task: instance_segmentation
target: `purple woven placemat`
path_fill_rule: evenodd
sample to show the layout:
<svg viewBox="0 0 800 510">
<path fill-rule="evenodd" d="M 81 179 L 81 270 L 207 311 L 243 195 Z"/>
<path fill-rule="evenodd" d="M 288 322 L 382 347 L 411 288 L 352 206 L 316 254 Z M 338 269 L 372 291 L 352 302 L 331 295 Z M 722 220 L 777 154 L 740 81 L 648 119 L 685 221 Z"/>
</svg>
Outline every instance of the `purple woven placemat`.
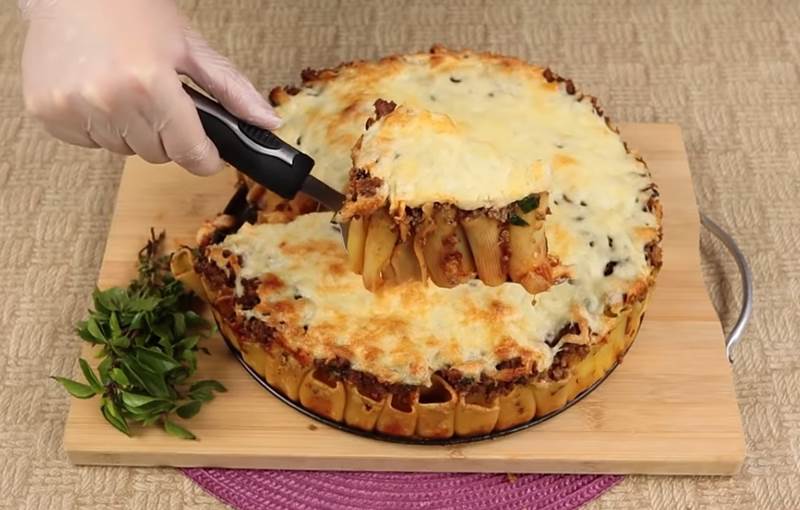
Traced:
<svg viewBox="0 0 800 510">
<path fill-rule="evenodd" d="M 182 471 L 208 492 L 237 509 L 244 510 L 318 509 L 335 510 L 367 509 L 371 510 L 390 509 L 518 509 L 569 510 L 597 497 L 621 480 L 620 476 L 598 475 L 535 475 L 467 474 L 355 472 L 331 472 L 215 469 L 195 468 Z"/>
</svg>

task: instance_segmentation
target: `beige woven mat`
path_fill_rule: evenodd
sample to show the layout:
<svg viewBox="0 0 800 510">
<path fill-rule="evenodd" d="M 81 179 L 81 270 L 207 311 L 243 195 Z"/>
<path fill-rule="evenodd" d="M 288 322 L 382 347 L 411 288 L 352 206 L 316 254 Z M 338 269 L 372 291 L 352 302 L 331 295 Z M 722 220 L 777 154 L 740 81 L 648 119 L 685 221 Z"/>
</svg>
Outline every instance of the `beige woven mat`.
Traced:
<svg viewBox="0 0 800 510">
<path fill-rule="evenodd" d="M 436 41 L 454 47 L 494 50 L 550 65 L 601 98 L 615 120 L 679 123 L 683 127 L 700 207 L 733 233 L 752 262 L 756 280 L 756 311 L 734 365 L 737 392 L 746 428 L 748 455 L 742 474 L 731 479 L 630 477 L 588 507 L 593 508 L 800 508 L 800 351 L 796 334 L 800 321 L 800 233 L 800 91 L 800 1 L 681 2 L 637 1 L 592 2 L 384 1 L 203 1 L 183 3 L 198 28 L 223 52 L 231 56 L 262 90 L 295 79 L 301 67 L 331 65 L 341 61 L 425 49 Z M 222 506 L 173 469 L 75 468 L 66 461 L 60 442 L 69 401 L 47 376 L 73 371 L 79 345 L 71 326 L 83 315 L 98 270 L 122 164 L 121 157 L 68 147 L 46 137 L 21 112 L 19 65 L 23 30 L 11 0 L 4 0 L 0 20 L 0 340 L 0 508 L 60 509 L 65 508 L 217 508 Z M 736 318 L 739 290 L 736 268 L 710 235 L 701 240 L 707 284 L 727 330 Z"/>
</svg>

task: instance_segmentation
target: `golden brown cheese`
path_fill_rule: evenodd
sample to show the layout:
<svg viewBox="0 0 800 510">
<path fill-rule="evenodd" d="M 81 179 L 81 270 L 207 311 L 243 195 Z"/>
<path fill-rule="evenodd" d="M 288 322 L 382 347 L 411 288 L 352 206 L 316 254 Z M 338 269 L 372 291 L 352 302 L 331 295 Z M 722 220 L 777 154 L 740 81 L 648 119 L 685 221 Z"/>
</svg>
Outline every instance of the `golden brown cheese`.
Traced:
<svg viewBox="0 0 800 510">
<path fill-rule="evenodd" d="M 417 207 L 435 202 L 451 204 L 463 210 L 473 210 L 481 208 L 500 208 L 531 194 L 548 191 L 550 183 L 550 167 L 524 154 L 508 155 L 499 150 L 493 142 L 476 137 L 472 131 L 459 125 L 448 115 L 401 106 L 376 121 L 364 134 L 352 152 L 353 167 L 368 172 L 370 176 L 382 180 L 382 185 L 375 193 L 382 202 L 388 199 L 391 212 L 404 206 Z"/>
<path fill-rule="evenodd" d="M 330 213 L 315 213 L 301 216 L 289 224 L 244 225 L 239 232 L 228 236 L 217 248 L 242 257 L 242 265 L 237 274 L 237 295 L 243 295 L 241 280 L 279 275 L 282 285 L 260 293 L 261 303 L 244 315 L 260 319 L 282 331 L 288 348 L 305 350 L 318 359 L 329 359 L 344 351 L 354 369 L 369 372 L 388 382 L 426 385 L 435 369 L 454 367 L 468 375 L 493 374 L 497 363 L 519 355 L 527 365 L 544 371 L 551 364 L 553 351 L 546 343 L 572 316 L 567 285 L 537 296 L 535 307 L 532 298 L 518 283 L 489 288 L 477 280 L 450 290 L 412 281 L 377 293 L 367 291 L 358 275 L 336 269 L 348 261 L 338 230 L 330 223 Z"/>
<path fill-rule="evenodd" d="M 278 132 L 286 140 L 294 140 L 317 161 L 313 174 L 335 187 L 344 190 L 351 165 L 351 149 L 365 130 L 365 120 L 373 115 L 373 104 L 380 98 L 411 108 L 448 116 L 467 137 L 484 141 L 506 156 L 521 161 L 540 161 L 551 168 L 550 211 L 545 224 L 549 252 L 570 270 L 572 277 L 570 299 L 585 310 L 595 331 L 603 332 L 604 323 L 601 316 L 606 304 L 620 304 L 628 289 L 654 276 L 645 259 L 645 246 L 660 237 L 659 221 L 646 205 L 651 196 L 652 181 L 646 166 L 628 151 L 617 133 L 611 129 L 592 99 L 579 93 L 571 83 L 561 83 L 550 72 L 512 58 L 477 53 L 440 51 L 345 65 L 309 82 L 295 96 L 286 96 L 277 107 L 285 122 Z"/>
<path fill-rule="evenodd" d="M 251 313 L 270 321 L 264 312 L 273 310 L 303 324 L 285 325 L 305 333 L 286 335 L 287 341 L 321 359 L 344 353 L 354 366 L 390 382 L 425 383 L 436 369 L 453 366 L 469 374 L 494 373 L 496 363 L 517 356 L 545 370 L 564 342 L 590 342 L 607 332 L 611 322 L 605 312 L 614 312 L 651 285 L 656 271 L 647 259 L 647 247 L 660 239 L 660 213 L 647 167 L 628 150 L 591 99 L 545 70 L 509 58 L 473 53 L 436 52 L 347 65 L 311 78 L 297 94 L 278 93 L 278 111 L 285 121 L 278 134 L 311 155 L 317 161 L 313 174 L 344 191 L 351 166 L 351 149 L 362 134 L 377 98 L 392 101 L 415 111 L 448 118 L 466 139 L 478 140 L 521 166 L 536 161 L 550 170 L 549 214 L 544 224 L 550 253 L 569 269 L 570 280 L 533 297 L 515 283 L 490 288 L 476 281 L 449 290 L 412 283 L 373 294 L 365 291 L 359 277 L 342 270 L 346 265 L 344 250 L 325 216 L 309 215 L 287 225 L 248 227 L 225 240 L 224 246 L 244 256 L 243 277 L 277 274 L 287 282 L 283 294 L 272 294 Z M 552 347 L 546 343 L 569 323 L 581 324 L 581 335 L 567 335 Z M 295 300 L 288 293 L 296 291 L 303 297 Z"/>
</svg>

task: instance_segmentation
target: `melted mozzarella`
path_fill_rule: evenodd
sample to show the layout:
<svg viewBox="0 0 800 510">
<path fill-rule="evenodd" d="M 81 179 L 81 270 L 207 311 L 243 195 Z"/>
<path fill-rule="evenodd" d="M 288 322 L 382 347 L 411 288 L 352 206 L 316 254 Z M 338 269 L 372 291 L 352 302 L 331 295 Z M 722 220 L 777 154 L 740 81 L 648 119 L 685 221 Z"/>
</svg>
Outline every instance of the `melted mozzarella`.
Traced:
<svg viewBox="0 0 800 510">
<path fill-rule="evenodd" d="M 427 385 L 434 370 L 452 366 L 469 375 L 492 374 L 500 361 L 518 356 L 541 369 L 550 367 L 553 352 L 545 342 L 564 325 L 564 318 L 569 316 L 568 286 L 558 287 L 534 299 L 522 286 L 512 283 L 496 287 L 487 287 L 478 280 L 448 290 L 414 281 L 375 294 L 364 289 L 361 277 L 347 270 L 347 256 L 337 229 L 330 224 L 330 213 L 314 213 L 301 216 L 289 224 L 244 225 L 238 233 L 229 235 L 220 246 L 242 257 L 243 263 L 237 279 L 262 277 L 271 273 L 283 280 L 279 290 L 260 295 L 263 302 L 247 314 L 277 326 L 282 320 L 292 334 L 284 335 L 289 347 L 306 350 L 317 358 L 329 358 L 344 351 L 355 369 L 371 372 L 389 382 Z"/>
<path fill-rule="evenodd" d="M 364 134 L 359 144 L 354 148 L 352 156 L 354 168 L 366 170 L 371 176 L 380 178 L 384 184 L 377 191 L 378 195 L 389 200 L 391 211 L 404 205 L 416 207 L 435 202 L 454 204 L 465 211 L 485 207 L 500 208 L 533 193 L 546 191 L 550 184 L 549 167 L 536 160 L 529 154 L 506 155 L 497 149 L 494 143 L 479 138 L 444 114 L 411 109 L 401 105 L 392 112 L 375 122 Z"/>
<path fill-rule="evenodd" d="M 344 190 L 351 165 L 351 152 L 379 98 L 450 119 L 464 138 L 487 144 L 485 149 L 523 168 L 535 161 L 550 169 L 549 202 L 551 213 L 545 223 L 549 252 L 571 269 L 571 279 L 532 298 L 516 283 L 490 288 L 477 281 L 448 289 L 409 284 L 374 294 L 364 291 L 360 276 L 349 274 L 339 236 L 317 215 L 301 217 L 289 225 L 245 226 L 240 233 L 227 238 L 224 245 L 245 256 L 244 277 L 255 277 L 269 271 L 278 275 L 305 296 L 294 309 L 300 314 L 292 317 L 309 325 L 308 334 L 287 338 L 321 358 L 344 348 L 356 366 L 391 381 L 425 382 L 434 369 L 460 365 L 467 373 L 492 372 L 497 361 L 520 355 L 546 369 L 559 346 L 551 349 L 545 342 L 567 323 L 585 318 L 594 333 L 603 335 L 611 322 L 603 313 L 606 305 L 619 303 L 634 284 L 650 278 L 652 271 L 645 258 L 644 246 L 658 236 L 658 219 L 644 207 L 651 179 L 645 167 L 628 154 L 619 136 L 607 126 L 590 104 L 564 92 L 564 87 L 542 79 L 542 69 L 509 60 L 468 54 L 416 55 L 341 68 L 335 78 L 309 86 L 277 108 L 285 124 L 276 132 L 286 140 L 294 141 L 317 161 L 313 174 L 332 186 Z M 467 182 L 460 198 L 514 197 L 513 185 L 498 193 L 497 182 Z M 412 184 L 413 169 L 404 177 L 408 188 L 397 185 L 393 192 L 410 200 L 438 193 L 423 180 Z M 280 249 L 281 241 L 318 246 L 291 254 Z M 453 180 L 449 175 L 438 187 L 454 194 L 460 190 L 445 188 Z M 457 154 L 440 156 L 455 161 Z M 425 159 L 417 153 L 412 159 Z"/>
</svg>

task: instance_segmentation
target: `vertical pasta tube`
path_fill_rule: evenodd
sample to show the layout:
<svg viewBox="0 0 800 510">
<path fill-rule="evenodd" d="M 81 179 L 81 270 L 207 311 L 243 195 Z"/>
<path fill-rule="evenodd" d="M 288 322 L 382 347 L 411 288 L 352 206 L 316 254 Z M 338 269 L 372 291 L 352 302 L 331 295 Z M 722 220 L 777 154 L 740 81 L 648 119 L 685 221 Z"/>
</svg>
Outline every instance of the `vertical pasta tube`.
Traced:
<svg viewBox="0 0 800 510">
<path fill-rule="evenodd" d="M 394 249 L 391 260 L 391 266 L 394 271 L 395 283 L 401 283 L 408 281 L 421 280 L 421 271 L 419 263 L 413 247 L 413 240 L 409 239 L 404 242 L 398 243 Z"/>
<path fill-rule="evenodd" d="M 264 377 L 271 386 L 278 388 L 278 382 L 281 375 L 281 363 L 282 355 L 280 347 L 270 346 L 265 350 L 264 371 Z"/>
<path fill-rule="evenodd" d="M 194 271 L 194 258 L 190 249 L 186 248 L 181 248 L 172 255 L 170 259 L 170 269 L 175 278 L 180 281 L 187 288 L 193 292 L 204 301 L 208 302 L 204 287 L 199 274 Z"/>
<path fill-rule="evenodd" d="M 453 388 L 438 376 L 433 376 L 431 386 L 422 390 L 420 394 L 419 405 L 419 414 L 416 427 L 416 434 L 422 437 L 431 438 L 445 438 L 450 437 L 454 434 L 456 406 L 458 398 Z"/>
<path fill-rule="evenodd" d="M 398 234 L 389 215 L 384 209 L 377 211 L 370 217 L 364 247 L 363 271 L 362 276 L 365 287 L 371 291 L 377 290 L 383 282 L 382 272 L 389 263 L 398 238 Z"/>
<path fill-rule="evenodd" d="M 305 407 L 321 415 L 340 422 L 344 416 L 346 397 L 344 384 L 339 380 L 332 380 L 324 369 L 316 369 L 308 372 L 299 386 L 298 397 L 301 404 Z"/>
<path fill-rule="evenodd" d="M 351 270 L 357 274 L 362 274 L 364 262 L 364 255 L 367 230 L 367 219 L 363 217 L 354 218 L 350 221 L 347 239 L 347 248 L 349 261 Z"/>
<path fill-rule="evenodd" d="M 500 410 L 496 426 L 497 430 L 503 430 L 526 422 L 532 419 L 536 413 L 536 401 L 530 388 L 522 385 L 517 385 L 508 394 L 499 396 L 499 406 Z"/>
<path fill-rule="evenodd" d="M 479 391 L 461 395 L 457 409 L 455 419 L 455 434 L 462 436 L 471 436 L 489 433 L 494 429 L 498 419 L 500 411 L 499 400 L 496 396 L 489 398 L 483 391 Z"/>
<path fill-rule="evenodd" d="M 536 208 L 528 208 L 519 203 L 509 220 L 509 246 L 510 250 L 509 269 L 509 275 L 512 281 L 520 282 L 530 293 L 537 293 L 547 289 L 552 281 L 552 273 L 547 254 L 547 244 L 544 227 L 544 219 L 546 212 L 546 193 L 542 193 L 536 200 Z"/>
<path fill-rule="evenodd" d="M 597 361 L 594 355 L 599 347 L 595 344 L 591 349 L 588 355 L 572 368 L 570 376 L 574 382 L 574 387 L 570 389 L 570 392 L 567 397 L 568 401 L 573 399 L 576 395 L 590 386 L 595 382 L 596 362 Z"/>
<path fill-rule="evenodd" d="M 418 395 L 415 390 L 413 393 L 401 396 L 396 393 L 391 394 L 376 423 L 376 430 L 385 434 L 400 436 L 410 436 L 415 433 L 418 416 L 418 407 L 416 404 L 418 399 Z"/>
<path fill-rule="evenodd" d="M 385 397 L 380 400 L 376 400 L 360 392 L 356 384 L 345 382 L 347 400 L 344 413 L 344 420 L 349 425 L 360 429 L 369 431 L 373 430 L 380 415 L 388 399 Z"/>
<path fill-rule="evenodd" d="M 386 264 L 381 272 L 381 285 L 386 284 L 390 285 L 394 285 L 398 283 L 394 268 L 390 262 Z"/>
<path fill-rule="evenodd" d="M 288 353 L 279 348 L 274 348 L 270 350 L 265 358 L 264 373 L 267 380 L 271 385 L 292 400 L 298 399 L 300 385 L 307 373 L 311 370 L 305 367 L 297 360 Z"/>
<path fill-rule="evenodd" d="M 231 342 L 238 351 L 241 351 L 242 349 L 240 342 L 237 336 L 233 331 L 228 325 L 216 308 L 212 307 L 212 311 L 216 322 L 219 328 L 222 335 Z"/>
<path fill-rule="evenodd" d="M 428 273 L 435 285 L 442 287 L 452 287 L 470 279 L 475 275 L 475 267 L 471 252 L 465 235 L 456 218 L 457 210 L 451 206 L 441 205 L 433 209 L 433 228 L 423 245 L 423 252 Z"/>
<path fill-rule="evenodd" d="M 212 304 L 212 308 L 216 321 L 223 336 L 233 343 L 236 349 L 241 351 L 241 341 L 228 323 L 228 319 L 233 313 L 234 299 L 232 295 L 228 294 L 222 294 L 215 299 Z"/>
<path fill-rule="evenodd" d="M 569 381 L 548 381 L 538 382 L 538 381 L 531 385 L 532 394 L 534 395 L 536 403 L 536 416 L 542 416 L 561 408 L 566 404 L 568 395 L 571 388 Z"/>
<path fill-rule="evenodd" d="M 240 345 L 241 347 L 241 352 L 245 362 L 258 374 L 262 377 L 265 377 L 265 368 L 266 354 L 264 349 L 260 343 L 253 341 L 242 341 Z"/>
<path fill-rule="evenodd" d="M 504 254 L 501 248 L 501 226 L 499 221 L 482 214 L 468 214 L 463 217 L 461 223 L 465 231 L 474 260 L 478 275 L 483 282 L 490 286 L 497 286 L 507 281 L 507 275 L 504 262 Z"/>
</svg>

